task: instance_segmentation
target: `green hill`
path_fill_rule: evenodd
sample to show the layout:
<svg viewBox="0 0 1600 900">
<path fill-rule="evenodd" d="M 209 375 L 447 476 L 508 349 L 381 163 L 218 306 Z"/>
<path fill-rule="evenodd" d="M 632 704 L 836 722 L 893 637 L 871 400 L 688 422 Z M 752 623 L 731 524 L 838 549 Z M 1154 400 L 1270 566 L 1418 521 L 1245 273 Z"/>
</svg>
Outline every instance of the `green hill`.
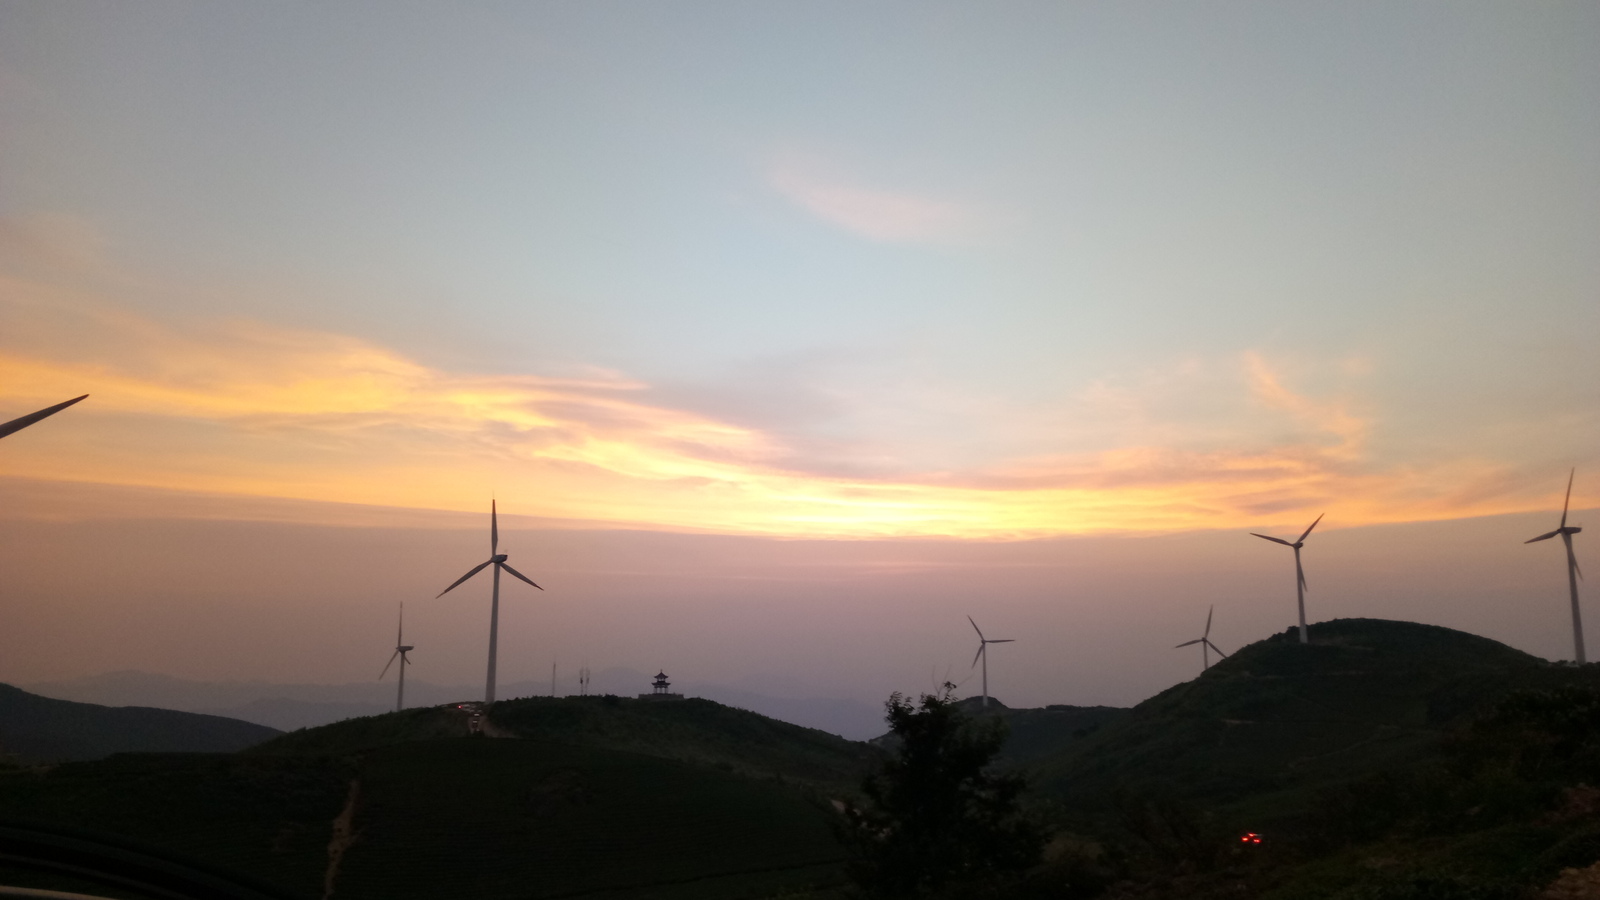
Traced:
<svg viewBox="0 0 1600 900">
<path fill-rule="evenodd" d="M 707 700 L 655 701 L 607 696 L 515 699 L 493 703 L 486 718 L 485 732 L 495 737 L 524 739 L 629 752 L 715 767 L 723 771 L 759 777 L 774 776 L 817 785 L 855 787 L 876 754 L 871 747 L 814 729 L 801 727 Z M 290 733 L 252 749 L 255 754 L 334 754 L 351 753 L 403 742 L 467 735 L 470 711 L 439 707 L 355 719 Z"/>
<path fill-rule="evenodd" d="M 234 755 L 127 755 L 46 769 L 0 772 L 0 817 L 115 833 L 310 896 L 320 895 L 331 870 L 339 898 L 554 897 L 755 898 L 830 890 L 842 880 L 843 852 L 830 830 L 832 795 L 856 782 L 873 751 L 860 744 L 706 701 L 653 702 L 599 697 L 502 701 L 492 707 L 482 735 L 468 735 L 470 711 L 450 708 L 419 709 L 300 730 Z"/>
<path fill-rule="evenodd" d="M 968 697 L 957 702 L 957 707 L 966 715 L 979 722 L 990 717 L 1001 719 L 1006 726 L 1006 739 L 998 758 L 1000 764 L 1026 768 L 1040 759 L 1060 754 L 1070 745 L 1087 738 L 1129 713 L 1125 707 L 1051 705 L 1040 708 L 1010 708 L 991 696 L 986 707 L 980 697 Z M 892 751 L 898 743 L 891 733 L 870 740 L 870 744 L 884 751 Z"/>
<path fill-rule="evenodd" d="M 1312 625 L 1310 645 L 1299 645 L 1293 630 L 1247 646 L 1197 678 L 1153 696 L 1084 740 L 1039 757 L 1034 764 L 1042 790 L 1083 803 L 1121 789 L 1212 805 L 1249 802 L 1265 810 L 1276 804 L 1308 800 L 1310 789 L 1412 759 L 1434 748 L 1442 737 L 1513 688 L 1551 685 L 1570 677 L 1573 670 L 1551 664 L 1488 639 L 1438 626 L 1373 619 L 1342 619 Z"/>
<path fill-rule="evenodd" d="M 606 696 L 578 698 L 528 698 L 496 703 L 489 714 L 490 723 L 509 735 L 627 751 L 716 766 L 725 770 L 760 776 L 777 776 L 815 784 L 855 787 L 877 754 L 872 748 L 816 729 L 802 727 L 707 700 L 656 701 Z"/>
<path fill-rule="evenodd" d="M 967 698 L 958 704 L 968 715 L 980 719 L 986 716 L 997 716 L 1005 722 L 1008 734 L 999 759 L 1006 764 L 1026 766 L 1042 758 L 1058 754 L 1070 745 L 1088 738 L 1129 713 L 1129 709 L 1103 706 L 1086 707 L 1066 705 L 1051 705 L 1040 708 L 1008 708 L 991 697 L 989 707 L 982 706 L 980 698 Z"/>
<path fill-rule="evenodd" d="M 257 744 L 280 734 L 276 729 L 223 717 L 141 707 L 112 707 L 50 699 L 0 683 L 0 750 L 23 762 L 97 759 L 123 752 L 232 752 Z"/>
</svg>

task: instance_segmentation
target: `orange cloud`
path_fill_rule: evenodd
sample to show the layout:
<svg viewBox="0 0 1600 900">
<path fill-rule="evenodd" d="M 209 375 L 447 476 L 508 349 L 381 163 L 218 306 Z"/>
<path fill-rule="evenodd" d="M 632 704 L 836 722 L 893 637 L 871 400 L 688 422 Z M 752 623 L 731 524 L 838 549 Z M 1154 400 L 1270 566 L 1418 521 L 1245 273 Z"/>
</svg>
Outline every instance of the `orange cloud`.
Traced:
<svg viewBox="0 0 1600 900">
<path fill-rule="evenodd" d="M 1112 410 L 1118 419 L 1085 452 L 998 462 L 969 470 L 845 478 L 803 471 L 794 449 L 770 433 L 650 401 L 647 386 L 615 374 L 562 378 L 446 372 L 359 338 L 240 322 L 165 324 L 46 282 L 0 276 L 0 419 L 86 392 L 92 400 L 0 444 L 5 475 L 430 510 L 478 510 L 492 491 L 514 512 L 605 525 L 793 536 L 1009 538 L 1097 532 L 1145 532 L 1290 524 L 1327 510 L 1330 526 L 1524 511 L 1547 504 L 1548 484 L 1527 485 L 1507 464 L 1461 458 L 1419 465 L 1377 463 L 1366 448 L 1374 424 L 1341 402 L 1299 394 L 1259 355 L 1242 359 L 1244 419 L 1198 425 L 1161 418 L 1138 393 L 1095 385 L 1078 401 Z"/>
</svg>

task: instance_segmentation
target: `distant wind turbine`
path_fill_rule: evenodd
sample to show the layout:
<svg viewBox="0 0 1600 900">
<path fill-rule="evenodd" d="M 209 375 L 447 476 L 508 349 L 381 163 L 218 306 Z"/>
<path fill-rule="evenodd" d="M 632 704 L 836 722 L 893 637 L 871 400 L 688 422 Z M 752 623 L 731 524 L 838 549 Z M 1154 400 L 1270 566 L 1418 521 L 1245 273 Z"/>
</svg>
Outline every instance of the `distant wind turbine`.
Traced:
<svg viewBox="0 0 1600 900">
<path fill-rule="evenodd" d="M 79 402 L 90 395 L 86 394 L 75 398 L 17 418 L 4 423 L 0 425 L 0 439 L 50 416 Z"/>
<path fill-rule="evenodd" d="M 1579 603 L 1577 582 L 1582 576 L 1573 551 L 1572 536 L 1582 531 L 1582 527 L 1566 525 L 1575 469 L 1569 475 L 1569 481 L 1559 527 L 1555 530 L 1524 542 L 1532 543 L 1546 540 L 1559 535 L 1564 542 L 1568 565 L 1568 575 L 1574 638 L 1574 657 L 1576 662 L 1581 665 L 1586 663 L 1586 659 Z"/>
<path fill-rule="evenodd" d="M 1251 534 L 1269 541 L 1291 547 L 1294 552 L 1297 580 L 1297 594 L 1299 618 L 1299 634 L 1302 645 L 1309 642 L 1305 615 L 1304 598 L 1306 583 L 1301 564 L 1300 552 L 1305 540 L 1324 515 L 1319 515 L 1295 542 L 1291 542 L 1278 538 L 1256 533 Z"/>
<path fill-rule="evenodd" d="M 974 658 L 973 666 L 977 665 L 981 659 L 983 665 L 982 672 L 983 706 L 987 707 L 989 697 L 987 687 L 987 660 L 986 649 L 989 644 L 997 643 L 1014 642 L 1014 639 L 986 639 L 981 631 L 969 615 L 969 620 L 980 638 L 980 647 Z"/>
<path fill-rule="evenodd" d="M 1185 642 L 1175 646 L 1175 649 L 1197 644 L 1202 645 L 1203 659 L 1203 671 L 1209 670 L 1209 650 L 1215 650 L 1221 658 L 1226 658 L 1226 654 L 1209 641 L 1209 632 L 1212 622 L 1212 618 L 1214 611 L 1213 605 L 1208 613 L 1205 629 L 1201 638 Z"/>
<path fill-rule="evenodd" d="M 396 713 L 403 709 L 405 670 L 409 664 L 408 653 L 415 648 L 410 645 L 403 645 L 403 601 L 400 605 L 399 627 L 397 633 L 397 643 L 395 651 L 381 673 L 380 682 L 398 657 L 400 664 L 398 672 L 398 692 L 396 708 Z"/>
<path fill-rule="evenodd" d="M 505 563 L 509 556 L 497 553 L 498 537 L 496 504 L 492 499 L 491 510 L 491 558 L 476 566 L 436 596 L 441 597 L 489 566 L 493 565 L 493 583 L 485 703 L 494 703 L 497 662 L 497 634 L 500 576 L 502 570 L 542 591 L 541 587 Z"/>
</svg>

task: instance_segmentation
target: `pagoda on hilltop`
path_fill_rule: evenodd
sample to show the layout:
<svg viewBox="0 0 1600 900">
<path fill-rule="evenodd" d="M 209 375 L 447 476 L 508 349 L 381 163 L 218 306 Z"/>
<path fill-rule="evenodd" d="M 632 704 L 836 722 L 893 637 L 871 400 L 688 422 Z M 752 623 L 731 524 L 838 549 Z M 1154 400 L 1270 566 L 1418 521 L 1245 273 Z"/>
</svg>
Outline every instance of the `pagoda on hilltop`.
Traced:
<svg viewBox="0 0 1600 900">
<path fill-rule="evenodd" d="M 651 692 L 640 694 L 638 699 L 645 700 L 681 700 L 685 698 L 682 694 L 670 692 L 671 684 L 664 672 L 658 672 L 654 679 Z"/>
</svg>

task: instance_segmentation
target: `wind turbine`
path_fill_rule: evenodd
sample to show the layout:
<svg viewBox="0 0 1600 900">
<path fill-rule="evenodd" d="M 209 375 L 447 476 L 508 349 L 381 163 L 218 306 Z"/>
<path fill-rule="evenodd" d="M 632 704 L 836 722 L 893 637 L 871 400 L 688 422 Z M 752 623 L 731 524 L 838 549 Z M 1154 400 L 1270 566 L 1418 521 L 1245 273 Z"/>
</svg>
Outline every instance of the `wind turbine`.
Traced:
<svg viewBox="0 0 1600 900">
<path fill-rule="evenodd" d="M 79 402 L 90 395 L 86 394 L 81 396 L 0 424 L 0 439 L 52 415 L 70 406 Z"/>
<path fill-rule="evenodd" d="M 981 659 L 983 664 L 982 673 L 983 699 L 982 703 L 985 708 L 988 704 L 987 677 L 987 662 L 986 649 L 989 644 L 997 643 L 1014 642 L 1014 639 L 986 639 L 972 618 L 968 616 L 969 621 L 977 632 L 980 639 L 980 647 L 974 658 L 973 666 L 976 666 Z"/>
<path fill-rule="evenodd" d="M 1299 629 L 1300 643 L 1304 644 L 1308 643 L 1308 635 L 1305 617 L 1304 600 L 1304 592 L 1306 588 L 1306 582 L 1301 564 L 1300 552 L 1305 540 L 1324 515 L 1319 515 L 1295 542 L 1291 542 L 1278 538 L 1256 533 L 1251 534 L 1269 541 L 1291 547 L 1294 552 L 1297 577 L 1297 594 L 1299 617 Z"/>
<path fill-rule="evenodd" d="M 1212 618 L 1214 611 L 1214 605 L 1209 610 L 1204 633 L 1201 638 L 1185 642 L 1175 646 L 1175 649 L 1196 644 L 1202 645 L 1203 659 L 1203 672 L 1209 669 L 1209 650 L 1215 650 L 1221 658 L 1226 658 L 1226 654 L 1209 641 L 1209 632 L 1212 622 Z"/>
<path fill-rule="evenodd" d="M 1575 661 L 1581 665 L 1586 663 L 1586 659 L 1578 595 L 1577 580 L 1582 577 L 1573 549 L 1571 536 L 1582 531 L 1582 527 L 1566 525 L 1575 468 L 1569 475 L 1569 481 L 1559 527 L 1555 530 L 1526 541 L 1530 543 L 1546 540 L 1559 535 L 1564 542 L 1568 565 L 1568 575 L 1574 637 L 1574 647 Z"/>
<path fill-rule="evenodd" d="M 400 603 L 400 611 L 399 628 L 397 632 L 397 644 L 394 653 L 380 675 L 380 682 L 398 657 L 400 661 L 400 667 L 398 671 L 398 691 L 396 713 L 403 709 L 405 669 L 410 663 L 407 654 L 415 647 L 403 644 L 403 602 Z"/>
<path fill-rule="evenodd" d="M 497 553 L 498 537 L 496 503 L 492 499 L 491 510 L 491 557 L 468 572 L 435 597 L 441 597 L 489 566 L 493 565 L 493 585 L 487 671 L 485 703 L 494 703 L 497 660 L 497 634 L 500 576 L 502 570 L 542 591 L 541 587 L 505 563 L 509 556 Z"/>
</svg>

